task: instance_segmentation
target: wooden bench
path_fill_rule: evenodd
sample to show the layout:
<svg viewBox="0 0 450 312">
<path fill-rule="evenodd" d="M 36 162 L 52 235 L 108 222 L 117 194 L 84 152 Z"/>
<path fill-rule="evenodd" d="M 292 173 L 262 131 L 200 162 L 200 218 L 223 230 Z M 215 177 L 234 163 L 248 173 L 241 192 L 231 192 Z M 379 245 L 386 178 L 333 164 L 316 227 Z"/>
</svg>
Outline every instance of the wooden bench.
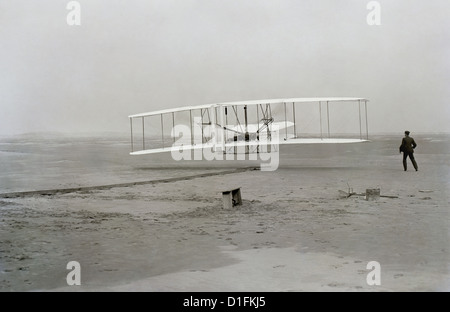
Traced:
<svg viewBox="0 0 450 312">
<path fill-rule="evenodd" d="M 242 205 L 242 199 L 241 194 L 240 187 L 229 190 L 223 191 L 222 190 L 223 200 L 223 208 L 226 209 L 230 209 L 235 206 L 240 205 Z"/>
</svg>

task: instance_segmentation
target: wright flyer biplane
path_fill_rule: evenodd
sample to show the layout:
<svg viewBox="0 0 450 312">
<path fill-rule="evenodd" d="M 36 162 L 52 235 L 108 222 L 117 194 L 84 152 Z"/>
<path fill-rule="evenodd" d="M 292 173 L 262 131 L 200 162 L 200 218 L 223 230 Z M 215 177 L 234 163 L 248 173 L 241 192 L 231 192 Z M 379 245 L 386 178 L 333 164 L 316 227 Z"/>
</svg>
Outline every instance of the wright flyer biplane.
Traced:
<svg viewBox="0 0 450 312">
<path fill-rule="evenodd" d="M 173 108 L 137 114 L 129 116 L 131 133 L 131 155 L 140 155 L 167 152 L 182 151 L 208 150 L 213 153 L 226 154 L 244 153 L 249 154 L 267 151 L 264 147 L 275 148 L 284 144 L 321 144 L 356 143 L 368 141 L 367 99 L 350 97 L 332 97 L 328 98 L 297 98 L 275 99 L 229 102 Z"/>
</svg>

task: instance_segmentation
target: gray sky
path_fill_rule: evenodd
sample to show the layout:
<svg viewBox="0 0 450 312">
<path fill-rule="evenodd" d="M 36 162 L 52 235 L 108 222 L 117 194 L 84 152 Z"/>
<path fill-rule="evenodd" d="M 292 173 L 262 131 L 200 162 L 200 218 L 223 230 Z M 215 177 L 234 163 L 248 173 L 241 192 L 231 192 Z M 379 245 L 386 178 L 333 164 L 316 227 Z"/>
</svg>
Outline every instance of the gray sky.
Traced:
<svg viewBox="0 0 450 312">
<path fill-rule="evenodd" d="M 406 128 L 413 132 L 450 132 L 450 109 L 447 103 L 450 97 L 450 0 L 381 0 L 381 26 L 369 26 L 366 21 L 368 0 L 149 0 L 81 0 L 81 26 L 69 26 L 66 22 L 68 0 L 0 0 L 0 135 L 39 131 L 88 132 L 114 131 L 129 133 L 128 115 L 152 110 L 209 103 L 272 98 L 345 96 L 369 98 L 369 132 L 403 132 Z"/>
</svg>

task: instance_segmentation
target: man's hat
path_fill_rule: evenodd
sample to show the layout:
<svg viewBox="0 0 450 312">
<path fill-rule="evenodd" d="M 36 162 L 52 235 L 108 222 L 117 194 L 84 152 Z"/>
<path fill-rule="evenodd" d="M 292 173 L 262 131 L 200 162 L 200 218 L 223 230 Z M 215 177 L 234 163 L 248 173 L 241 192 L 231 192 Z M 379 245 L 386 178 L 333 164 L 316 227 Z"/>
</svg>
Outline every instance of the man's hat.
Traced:
<svg viewBox="0 0 450 312">
<path fill-rule="evenodd" d="M 405 134 L 408 135 L 410 134 L 410 131 L 405 131 Z"/>
</svg>

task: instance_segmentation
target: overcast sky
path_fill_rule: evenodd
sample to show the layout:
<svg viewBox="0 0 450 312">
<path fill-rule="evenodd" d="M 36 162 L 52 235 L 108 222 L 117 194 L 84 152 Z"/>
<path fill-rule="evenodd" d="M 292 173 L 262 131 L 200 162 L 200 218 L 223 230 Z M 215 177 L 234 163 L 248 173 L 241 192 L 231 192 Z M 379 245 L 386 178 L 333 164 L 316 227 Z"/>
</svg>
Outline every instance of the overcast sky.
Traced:
<svg viewBox="0 0 450 312">
<path fill-rule="evenodd" d="M 81 26 L 69 26 L 66 21 L 68 0 L 0 0 L 0 135 L 42 131 L 77 132 L 129 131 L 128 115 L 152 110 L 209 103 L 272 98 L 345 96 L 369 98 L 369 132 L 402 132 L 407 128 L 412 132 L 450 132 L 450 0 L 381 0 L 381 25 L 369 26 L 366 20 L 369 11 L 365 0 L 87 0 L 81 0 Z"/>
</svg>

